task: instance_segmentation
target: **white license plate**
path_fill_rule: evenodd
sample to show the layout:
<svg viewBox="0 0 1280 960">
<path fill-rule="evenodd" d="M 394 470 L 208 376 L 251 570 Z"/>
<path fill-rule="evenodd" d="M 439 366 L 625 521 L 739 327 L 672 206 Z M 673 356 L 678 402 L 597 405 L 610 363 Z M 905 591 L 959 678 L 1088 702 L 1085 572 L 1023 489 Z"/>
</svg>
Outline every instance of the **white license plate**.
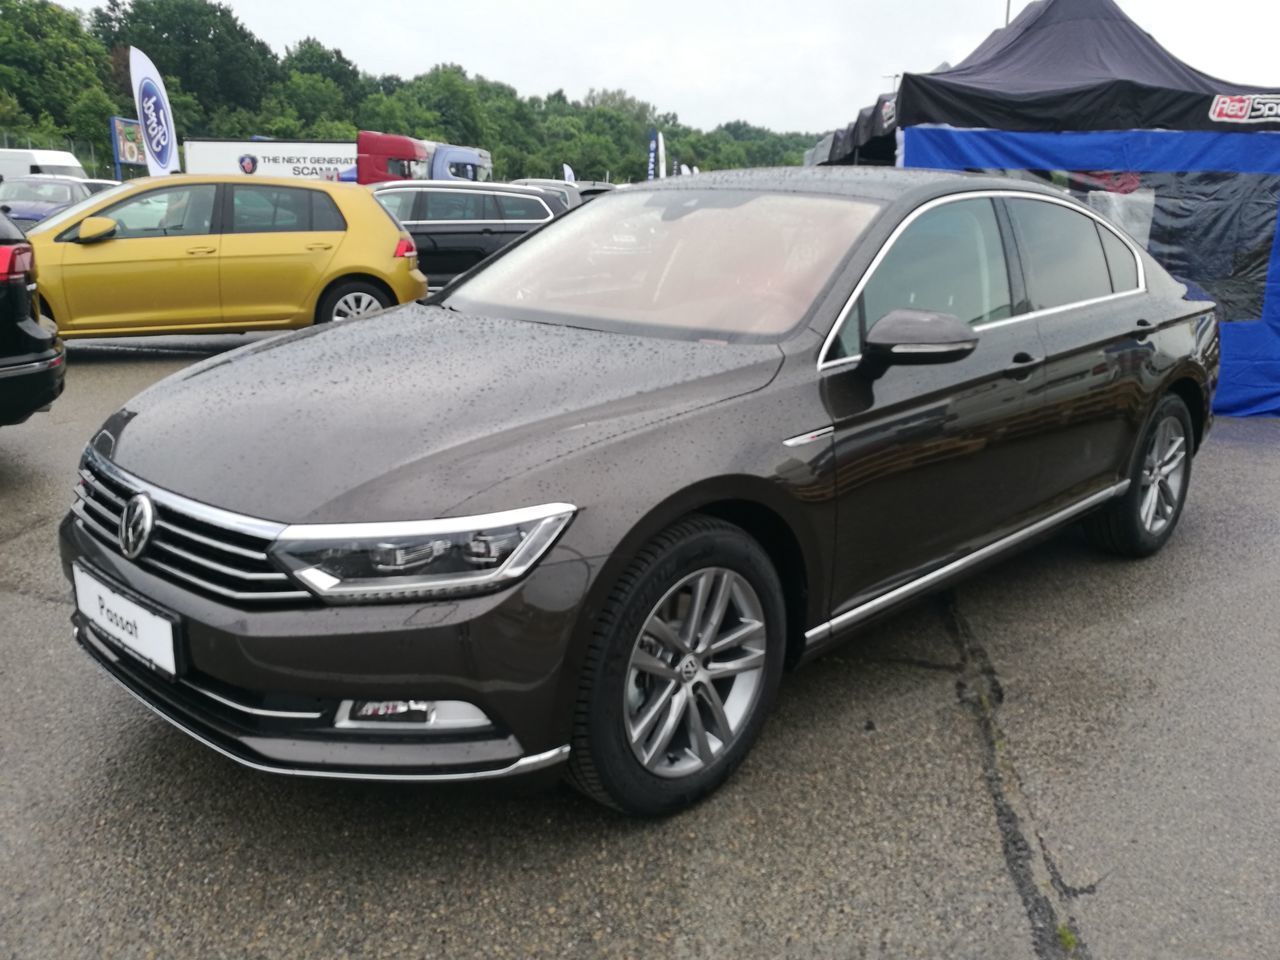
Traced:
<svg viewBox="0 0 1280 960">
<path fill-rule="evenodd" d="M 131 600 L 103 584 L 78 565 L 73 565 L 73 577 L 78 611 L 101 633 L 155 668 L 171 676 L 176 674 L 174 623 Z"/>
</svg>

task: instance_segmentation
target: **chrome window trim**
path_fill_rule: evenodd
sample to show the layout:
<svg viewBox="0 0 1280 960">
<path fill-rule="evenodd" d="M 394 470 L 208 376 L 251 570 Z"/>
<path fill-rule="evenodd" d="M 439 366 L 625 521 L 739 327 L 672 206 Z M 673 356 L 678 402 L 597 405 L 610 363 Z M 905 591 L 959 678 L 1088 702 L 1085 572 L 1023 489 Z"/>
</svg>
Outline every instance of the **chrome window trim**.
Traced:
<svg viewBox="0 0 1280 960">
<path fill-rule="evenodd" d="M 840 311 L 819 352 L 817 367 L 819 373 L 858 362 L 862 353 L 827 361 L 828 352 L 865 287 L 893 246 L 909 226 L 924 213 L 946 204 L 975 199 L 1029 199 L 1063 206 L 1089 217 L 1116 236 L 1129 250 L 1137 265 L 1138 285 L 1135 289 L 1117 292 L 1101 297 L 1025 313 L 1008 318 L 975 325 L 974 330 L 982 330 L 1038 318 L 1067 310 L 1093 305 L 1147 291 L 1145 269 L 1137 247 L 1131 240 L 1116 230 L 1097 213 L 1071 199 L 1031 191 L 1011 190 L 985 190 L 954 193 L 928 201 L 911 211 L 893 231 L 876 254 Z"/>
<path fill-rule="evenodd" d="M 1126 479 L 1093 494 L 1073 504 L 951 562 L 933 571 L 890 590 L 806 631 L 805 636 L 806 648 L 833 635 L 836 631 L 855 624 L 892 605 L 929 589 L 947 578 L 981 562 L 996 556 L 1045 531 L 1115 497 L 1121 496 L 1128 490 L 1131 481 Z"/>
<path fill-rule="evenodd" d="M 375 197 L 383 193 L 406 192 L 449 192 L 473 195 L 527 199 L 535 201 L 542 206 L 547 215 L 539 219 L 496 219 L 425 220 L 400 221 L 404 225 L 504 224 L 512 224 L 543 223 L 554 218 L 554 214 L 542 197 L 529 194 L 498 190 L 480 190 L 470 189 L 460 190 L 454 186 L 434 185 L 399 186 L 374 191 Z"/>
<path fill-rule="evenodd" d="M 148 494 L 157 505 L 168 508 L 202 522 L 260 539 L 275 540 L 288 525 L 247 516 L 203 503 L 146 482 L 119 467 L 91 447 L 85 449 L 85 458 L 91 461 L 94 467 L 111 479 L 125 487 Z"/>
</svg>

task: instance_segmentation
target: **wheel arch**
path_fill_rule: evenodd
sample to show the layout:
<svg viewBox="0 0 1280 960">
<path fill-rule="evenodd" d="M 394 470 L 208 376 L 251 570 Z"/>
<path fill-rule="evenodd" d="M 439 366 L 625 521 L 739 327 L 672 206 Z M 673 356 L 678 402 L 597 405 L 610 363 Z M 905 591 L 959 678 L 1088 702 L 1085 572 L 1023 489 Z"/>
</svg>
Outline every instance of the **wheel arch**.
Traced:
<svg viewBox="0 0 1280 960">
<path fill-rule="evenodd" d="M 1194 435 L 1192 453 L 1198 452 L 1204 436 L 1209 413 L 1204 389 L 1200 382 L 1191 376 L 1184 374 L 1171 382 L 1165 393 L 1174 394 L 1180 397 L 1186 405 L 1191 417 Z"/>
</svg>

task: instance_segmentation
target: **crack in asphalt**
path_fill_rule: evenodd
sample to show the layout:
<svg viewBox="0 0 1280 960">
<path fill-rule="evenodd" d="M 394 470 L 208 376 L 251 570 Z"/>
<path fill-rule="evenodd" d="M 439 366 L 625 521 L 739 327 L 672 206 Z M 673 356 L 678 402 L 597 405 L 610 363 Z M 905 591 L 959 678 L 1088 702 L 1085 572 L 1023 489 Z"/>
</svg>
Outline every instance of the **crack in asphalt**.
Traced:
<svg viewBox="0 0 1280 960">
<path fill-rule="evenodd" d="M 995 713 L 1004 700 L 1004 690 L 988 654 L 959 609 L 954 590 L 942 593 L 938 607 L 944 626 L 955 645 L 962 667 L 955 684 L 958 701 L 974 715 L 983 743 L 982 765 L 985 783 L 994 807 L 1006 870 L 1018 894 L 1030 924 L 1032 944 L 1037 960 L 1093 960 L 1073 916 L 1061 920 L 1053 894 L 1065 901 L 1096 892 L 1097 882 L 1086 887 L 1068 886 L 1038 830 L 1034 831 L 1049 882 L 1036 875 L 1034 851 L 1023 823 L 1033 823 L 1007 751 L 1005 737 Z"/>
</svg>

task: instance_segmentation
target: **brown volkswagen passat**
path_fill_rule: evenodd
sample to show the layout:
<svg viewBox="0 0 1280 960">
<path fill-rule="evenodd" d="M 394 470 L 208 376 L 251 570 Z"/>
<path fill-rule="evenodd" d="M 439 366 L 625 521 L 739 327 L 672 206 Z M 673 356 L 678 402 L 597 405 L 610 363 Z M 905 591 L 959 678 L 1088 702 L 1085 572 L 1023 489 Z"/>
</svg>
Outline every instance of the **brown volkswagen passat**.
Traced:
<svg viewBox="0 0 1280 960">
<path fill-rule="evenodd" d="M 1174 532 L 1209 421 L 1219 355 L 1213 304 L 1195 300 L 1126 236 L 1066 195 L 1018 182 L 918 172 L 801 169 L 705 175 L 619 190 L 549 223 L 424 305 L 274 339 L 196 365 L 144 391 L 106 422 L 85 452 L 73 509 L 61 528 L 63 562 L 76 590 L 75 637 L 107 673 L 171 723 L 226 756 L 258 770 L 313 776 L 418 781 L 491 779 L 561 765 L 580 790 L 631 814 L 662 814 L 688 805 L 723 783 L 757 738 L 787 668 L 830 647 L 867 619 L 1078 519 L 1101 548 L 1132 557 L 1156 552 Z"/>
</svg>

